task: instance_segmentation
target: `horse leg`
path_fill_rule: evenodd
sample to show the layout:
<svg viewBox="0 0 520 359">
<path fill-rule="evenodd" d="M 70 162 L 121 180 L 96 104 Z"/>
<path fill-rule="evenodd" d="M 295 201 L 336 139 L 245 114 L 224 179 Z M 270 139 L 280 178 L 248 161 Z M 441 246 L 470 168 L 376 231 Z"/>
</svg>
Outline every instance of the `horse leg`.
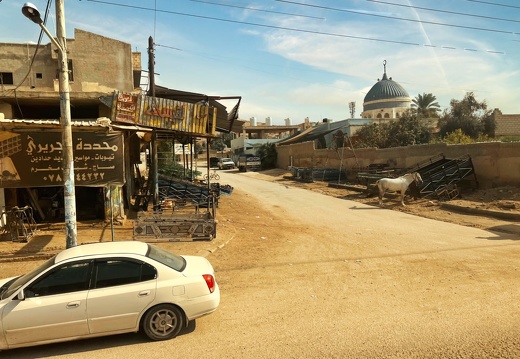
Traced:
<svg viewBox="0 0 520 359">
<path fill-rule="evenodd" d="M 407 190 L 402 191 L 404 190 L 401 190 L 401 200 L 402 206 L 406 206 L 404 202 L 405 192 Z"/>
<path fill-rule="evenodd" d="M 386 191 L 387 190 L 381 189 L 379 191 L 379 205 L 383 205 L 383 198 Z"/>
</svg>

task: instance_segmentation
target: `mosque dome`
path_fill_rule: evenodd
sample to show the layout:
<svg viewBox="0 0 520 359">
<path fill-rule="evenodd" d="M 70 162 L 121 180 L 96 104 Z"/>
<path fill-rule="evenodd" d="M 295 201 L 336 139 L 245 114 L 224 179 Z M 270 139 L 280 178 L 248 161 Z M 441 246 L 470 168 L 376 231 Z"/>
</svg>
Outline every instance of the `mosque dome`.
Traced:
<svg viewBox="0 0 520 359">
<path fill-rule="evenodd" d="M 364 98 L 363 107 L 363 117 L 370 118 L 382 117 L 387 118 L 394 118 L 398 117 L 407 109 L 411 107 L 411 98 L 405 89 L 391 78 L 388 77 L 386 71 L 386 60 L 383 62 L 384 66 L 384 73 L 382 79 L 377 82 L 369 91 Z"/>
<path fill-rule="evenodd" d="M 364 99 L 364 103 L 372 101 L 383 100 L 397 98 L 409 98 L 409 95 L 405 89 L 400 85 L 396 82 L 391 79 L 393 78 L 388 79 L 386 72 L 385 72 L 382 79 L 377 82 L 370 90 L 367 94 Z"/>
</svg>

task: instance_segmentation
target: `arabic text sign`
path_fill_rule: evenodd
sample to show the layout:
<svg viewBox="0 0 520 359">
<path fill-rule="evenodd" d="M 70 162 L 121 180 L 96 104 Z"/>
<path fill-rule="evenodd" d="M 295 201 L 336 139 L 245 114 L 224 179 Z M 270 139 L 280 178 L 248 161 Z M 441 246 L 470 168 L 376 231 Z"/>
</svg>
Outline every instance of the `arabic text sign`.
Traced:
<svg viewBox="0 0 520 359">
<path fill-rule="evenodd" d="M 140 96 L 133 94 L 128 93 L 124 93 L 114 92 L 113 115 L 113 120 L 117 122 L 125 122 L 134 124 L 138 122 L 139 110 L 139 103 Z"/>
<path fill-rule="evenodd" d="M 25 132 L 21 133 L 7 132 L 0 132 L 0 139 L 7 134 L 16 136 L 21 145 L 18 151 L 7 156 L 1 155 L 0 162 L 0 187 L 31 187 L 58 186 L 64 184 L 63 173 L 63 150 L 61 132 Z M 121 133 L 113 133 L 109 134 L 88 132 L 73 133 L 73 145 L 75 185 L 80 186 L 103 186 L 109 183 L 118 184 L 124 184 L 124 161 L 123 138 Z"/>
<path fill-rule="evenodd" d="M 180 101 L 161 98 L 145 96 L 139 96 L 127 93 L 115 92 L 112 110 L 112 117 L 115 122 L 123 122 L 135 124 L 139 124 L 144 126 L 163 129 L 205 135 L 210 134 L 214 134 L 215 130 L 214 126 L 208 129 L 208 125 L 211 112 L 213 125 L 216 121 L 217 109 L 209 106 L 204 104 L 194 104 Z"/>
</svg>

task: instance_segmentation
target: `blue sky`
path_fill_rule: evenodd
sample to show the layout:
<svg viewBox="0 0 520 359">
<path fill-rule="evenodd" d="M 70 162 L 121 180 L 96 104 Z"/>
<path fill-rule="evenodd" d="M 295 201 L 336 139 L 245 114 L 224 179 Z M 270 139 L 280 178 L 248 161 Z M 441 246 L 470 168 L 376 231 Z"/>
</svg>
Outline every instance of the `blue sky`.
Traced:
<svg viewBox="0 0 520 359">
<path fill-rule="evenodd" d="M 478 100 L 487 102 L 490 109 L 499 108 L 506 114 L 520 114 L 519 90 L 520 78 L 520 2 L 516 0 L 297 0 L 290 1 L 258 0 L 66 0 L 65 5 L 67 35 L 72 38 L 74 29 L 78 28 L 129 43 L 133 50 L 142 52 L 143 66 L 147 65 L 148 38 L 152 36 L 156 45 L 156 83 L 164 87 L 219 96 L 242 96 L 240 118 L 246 120 L 253 116 L 261 123 L 269 116 L 274 124 L 283 124 L 286 117 L 295 125 L 308 117 L 315 122 L 328 118 L 338 121 L 350 117 L 349 102 L 356 102 L 356 118 L 362 112 L 364 96 L 383 74 L 383 61 L 387 60 L 387 75 L 404 87 L 412 98 L 423 93 L 433 93 L 443 109 L 448 107 L 451 99 L 461 100 L 468 91 L 474 92 Z M 0 0 L 0 42 L 37 42 L 40 28 L 21 14 L 24 1 Z M 55 11 L 53 3 L 46 26 L 55 34 Z M 32 0 L 42 14 L 47 6 L 47 0 Z M 222 101 L 230 109 L 234 102 Z"/>
</svg>

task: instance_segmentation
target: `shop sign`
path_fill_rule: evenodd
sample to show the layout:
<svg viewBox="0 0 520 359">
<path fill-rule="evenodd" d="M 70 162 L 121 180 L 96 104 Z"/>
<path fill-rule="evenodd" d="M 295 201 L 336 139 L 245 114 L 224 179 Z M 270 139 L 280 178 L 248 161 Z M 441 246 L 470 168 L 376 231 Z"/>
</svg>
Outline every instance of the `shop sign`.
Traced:
<svg viewBox="0 0 520 359">
<path fill-rule="evenodd" d="M 115 91 L 113 96 L 112 113 L 112 121 L 127 123 L 160 129 L 190 133 L 196 135 L 214 135 L 216 122 L 217 109 L 204 104 L 196 104 L 174 100 L 133 94 Z"/>
<path fill-rule="evenodd" d="M 15 187 L 39 187 L 64 185 L 63 170 L 63 153 L 64 149 L 61 132 L 54 132 L 30 131 L 26 132 L 0 131 L 0 188 Z M 109 184 L 124 184 L 124 153 L 122 133 L 118 132 L 108 134 L 91 132 L 74 132 L 73 139 L 74 176 L 76 186 L 105 186 Z"/>
</svg>

